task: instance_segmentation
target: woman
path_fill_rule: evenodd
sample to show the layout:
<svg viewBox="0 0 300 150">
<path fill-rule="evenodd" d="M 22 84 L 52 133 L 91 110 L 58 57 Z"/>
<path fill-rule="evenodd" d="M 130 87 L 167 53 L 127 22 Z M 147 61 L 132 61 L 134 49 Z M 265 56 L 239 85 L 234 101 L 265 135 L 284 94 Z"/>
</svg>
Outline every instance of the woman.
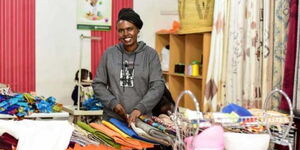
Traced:
<svg viewBox="0 0 300 150">
<path fill-rule="evenodd" d="M 100 100 L 104 106 L 104 111 L 103 118 L 108 119 L 111 117 L 124 120 L 130 123 L 135 121 L 137 117 L 143 114 L 150 115 L 153 108 L 159 101 L 164 91 L 164 83 L 159 58 L 155 50 L 141 41 L 137 41 L 138 34 L 143 25 L 143 23 L 138 14 L 130 8 L 124 8 L 118 13 L 117 28 L 120 43 L 109 48 L 105 52 L 102 57 L 96 73 L 96 76 L 93 83 L 93 87 L 96 98 Z"/>
</svg>

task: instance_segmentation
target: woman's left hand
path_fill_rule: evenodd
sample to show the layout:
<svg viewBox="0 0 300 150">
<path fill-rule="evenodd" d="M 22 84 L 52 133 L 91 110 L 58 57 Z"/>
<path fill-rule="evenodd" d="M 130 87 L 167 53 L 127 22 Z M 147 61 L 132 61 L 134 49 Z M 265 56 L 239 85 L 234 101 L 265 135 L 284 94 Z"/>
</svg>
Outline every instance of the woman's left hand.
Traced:
<svg viewBox="0 0 300 150">
<path fill-rule="evenodd" d="M 138 110 L 136 109 L 132 111 L 128 119 L 128 125 L 130 126 L 131 123 L 134 123 L 134 125 L 136 120 L 141 114 L 142 113 Z"/>
</svg>

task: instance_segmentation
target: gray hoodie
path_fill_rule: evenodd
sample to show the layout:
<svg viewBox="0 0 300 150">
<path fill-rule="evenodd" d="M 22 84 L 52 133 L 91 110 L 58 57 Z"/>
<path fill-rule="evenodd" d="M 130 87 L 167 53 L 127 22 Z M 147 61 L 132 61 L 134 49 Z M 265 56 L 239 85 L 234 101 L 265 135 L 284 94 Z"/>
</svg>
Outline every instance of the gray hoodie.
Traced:
<svg viewBox="0 0 300 150">
<path fill-rule="evenodd" d="M 127 114 L 129 114 L 135 109 L 140 110 L 142 114 L 150 115 L 153 108 L 158 102 L 163 94 L 164 88 L 164 80 L 162 74 L 160 62 L 159 58 L 156 51 L 152 48 L 148 46 L 143 42 L 138 42 L 138 48 L 134 52 L 130 53 L 126 51 L 121 43 L 111 47 L 106 50 L 103 55 L 97 69 L 96 76 L 93 83 L 93 87 L 96 98 L 100 100 L 104 106 L 104 119 L 107 119 L 111 117 L 121 119 L 121 117 L 112 111 L 117 104 L 121 104 L 125 109 Z M 134 70 L 133 80 L 126 82 L 119 82 L 124 80 L 124 74 L 120 73 L 122 69 L 125 70 L 127 69 L 130 70 L 132 75 L 132 70 Z"/>
</svg>

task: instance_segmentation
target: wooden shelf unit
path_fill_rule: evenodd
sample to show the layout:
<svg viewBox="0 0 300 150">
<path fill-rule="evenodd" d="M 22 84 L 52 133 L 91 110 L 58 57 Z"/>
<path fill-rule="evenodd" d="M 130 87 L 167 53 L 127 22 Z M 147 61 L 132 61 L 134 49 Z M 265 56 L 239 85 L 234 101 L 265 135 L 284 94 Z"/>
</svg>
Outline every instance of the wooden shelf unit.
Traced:
<svg viewBox="0 0 300 150">
<path fill-rule="evenodd" d="M 159 56 L 161 56 L 161 51 L 166 45 L 170 45 L 169 67 L 169 71 L 163 71 L 163 74 L 168 85 L 173 98 L 176 100 L 180 93 L 184 90 L 191 90 L 198 100 L 200 105 L 200 109 L 202 110 L 205 85 L 207 71 L 208 67 L 210 47 L 211 31 L 203 31 L 205 32 L 186 34 L 174 34 L 160 33 L 156 33 L 156 43 L 155 47 L 158 52 Z M 200 76 L 192 76 L 187 74 L 188 70 L 188 66 L 195 60 L 200 61 L 201 63 L 200 72 Z M 191 109 L 195 109 L 194 104 L 189 96 L 185 95 L 183 100 L 181 100 L 181 106 L 187 108 Z M 181 74 L 175 73 L 175 64 L 179 63 L 185 64 L 185 73 Z"/>
</svg>

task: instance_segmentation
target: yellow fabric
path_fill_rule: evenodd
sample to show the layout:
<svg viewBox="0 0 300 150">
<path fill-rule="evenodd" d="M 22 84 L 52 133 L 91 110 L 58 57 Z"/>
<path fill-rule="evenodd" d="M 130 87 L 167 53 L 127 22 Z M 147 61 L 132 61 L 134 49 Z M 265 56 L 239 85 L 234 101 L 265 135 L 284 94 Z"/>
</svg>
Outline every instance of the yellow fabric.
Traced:
<svg viewBox="0 0 300 150">
<path fill-rule="evenodd" d="M 131 137 L 120 130 L 112 124 L 110 122 L 103 120 L 102 119 L 102 124 L 103 124 L 113 130 L 121 135 L 123 137 L 128 138 Z"/>
</svg>

